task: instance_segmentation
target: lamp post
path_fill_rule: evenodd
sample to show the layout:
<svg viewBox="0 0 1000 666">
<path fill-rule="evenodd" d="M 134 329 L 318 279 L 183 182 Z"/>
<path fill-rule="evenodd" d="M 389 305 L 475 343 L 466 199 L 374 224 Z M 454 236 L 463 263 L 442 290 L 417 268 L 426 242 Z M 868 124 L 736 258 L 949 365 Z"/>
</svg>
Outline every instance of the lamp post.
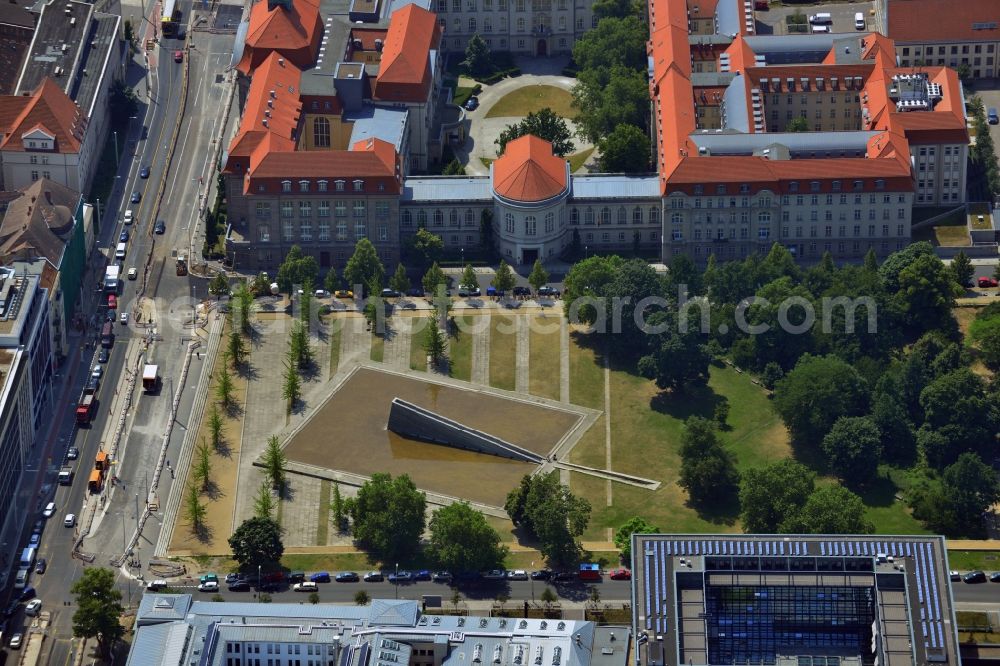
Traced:
<svg viewBox="0 0 1000 666">
<path fill-rule="evenodd" d="M 258 577 L 257 581 L 258 597 L 258 601 L 262 601 L 260 592 L 262 584 L 261 577 L 261 572 L 262 566 L 258 564 Z"/>
<path fill-rule="evenodd" d="M 529 578 L 531 587 L 532 603 L 535 604 L 535 597 L 533 584 L 534 580 L 533 576 L 535 563 L 533 560 L 531 563 L 532 570 L 529 574 Z"/>
<path fill-rule="evenodd" d="M 120 156 L 118 148 L 117 135 L 117 130 L 113 130 L 114 145 L 116 161 L 116 168 L 120 162 Z"/>
<path fill-rule="evenodd" d="M 397 600 L 398 598 L 398 581 L 399 583 L 398 574 L 398 563 L 395 563 L 394 575 L 393 579 L 394 583 L 394 595 Z"/>
</svg>

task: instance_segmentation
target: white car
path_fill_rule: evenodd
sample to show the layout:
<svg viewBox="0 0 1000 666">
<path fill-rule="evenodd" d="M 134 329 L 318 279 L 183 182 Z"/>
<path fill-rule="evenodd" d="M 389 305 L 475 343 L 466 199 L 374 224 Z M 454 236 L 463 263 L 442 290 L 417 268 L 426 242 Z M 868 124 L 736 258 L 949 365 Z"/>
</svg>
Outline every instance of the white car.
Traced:
<svg viewBox="0 0 1000 666">
<path fill-rule="evenodd" d="M 123 222 L 124 220 L 124 224 L 128 225 L 132 224 L 134 220 L 133 216 L 133 212 L 130 208 L 125 211 Z"/>
<path fill-rule="evenodd" d="M 130 280 L 136 280 L 138 275 L 137 267 L 132 267 L 128 269 L 127 278 Z"/>
<path fill-rule="evenodd" d="M 126 311 L 122 311 L 119 318 L 121 324 L 126 326 L 129 322 L 129 313 Z"/>
<path fill-rule="evenodd" d="M 95 365 L 92 370 L 91 377 L 97 379 L 101 379 L 103 375 L 103 366 L 99 365 Z"/>
<path fill-rule="evenodd" d="M 74 527 L 76 524 L 76 515 L 71 513 L 65 516 L 64 522 L 64 526 L 68 528 Z"/>
<path fill-rule="evenodd" d="M 218 592 L 220 588 L 219 587 L 219 583 L 216 581 L 206 581 L 198 585 L 198 590 L 202 592 Z"/>
<path fill-rule="evenodd" d="M 48 503 L 43 511 L 43 516 L 46 518 L 50 518 L 54 513 L 56 509 L 54 502 Z"/>
<path fill-rule="evenodd" d="M 23 640 L 23 633 L 15 633 L 11 638 L 8 646 L 12 649 L 18 649 L 21 647 Z"/>
<path fill-rule="evenodd" d="M 527 571 L 523 570 L 512 570 L 507 572 L 507 580 L 528 580 L 528 575 Z"/>
<path fill-rule="evenodd" d="M 305 581 L 293 585 L 292 590 L 298 592 L 313 592 L 318 591 L 318 587 L 317 583 L 310 581 Z"/>
<path fill-rule="evenodd" d="M 36 616 L 38 613 L 42 605 L 42 601 L 36 598 L 30 601 L 25 607 L 25 614 L 28 616 Z"/>
</svg>

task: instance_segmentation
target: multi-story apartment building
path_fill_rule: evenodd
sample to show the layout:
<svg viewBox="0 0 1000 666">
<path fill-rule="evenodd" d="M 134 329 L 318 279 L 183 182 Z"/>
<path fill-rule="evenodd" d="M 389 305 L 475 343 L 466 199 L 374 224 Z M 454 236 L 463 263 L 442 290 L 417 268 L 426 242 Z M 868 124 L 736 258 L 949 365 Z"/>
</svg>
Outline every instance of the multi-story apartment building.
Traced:
<svg viewBox="0 0 1000 666">
<path fill-rule="evenodd" d="M 367 606 L 336 605 L 209 603 L 193 600 L 190 595 L 144 594 L 136 618 L 136 635 L 127 662 L 128 666 L 173 666 L 195 662 L 204 666 L 445 666 L 486 663 L 515 666 L 532 663 L 556 666 L 628 666 L 631 638 L 628 626 L 599 626 L 594 622 L 574 620 L 447 616 L 423 613 L 416 601 L 375 599 Z"/>
<path fill-rule="evenodd" d="M 994 78 L 1000 75 L 1000 14 L 995 0 L 964 0 L 960 2 L 945 0 L 878 0 L 878 14 L 881 19 L 883 33 L 895 42 L 900 67 L 943 66 L 952 68 L 967 67 L 969 75 L 974 78 Z"/>
<path fill-rule="evenodd" d="M 51 0 L 42 6 L 35 31 L 12 96 L 0 97 L 0 134 L 0 158 L 4 190 L 16 190 L 42 178 L 53 180 L 79 192 L 88 192 L 110 126 L 109 103 L 111 86 L 123 77 L 128 48 L 121 36 L 121 17 L 97 11 L 93 4 L 71 0 L 62 4 Z"/>
<path fill-rule="evenodd" d="M 27 507 L 32 499 L 25 496 L 21 481 L 32 451 L 45 424 L 50 421 L 52 412 L 51 377 L 54 365 L 49 328 L 49 309 L 46 289 L 42 287 L 38 276 L 16 273 L 12 268 L 0 268 L 0 501 L 6 507 Z M 20 543 L 16 537 L 25 519 L 25 511 L 5 511 L 0 521 L 0 535 L 7 546 L 7 552 L 3 552 L 4 571 L 12 559 L 13 552 Z"/>
<path fill-rule="evenodd" d="M 591 3 L 584 0 L 428 0 L 428 7 L 436 11 L 440 25 L 448 35 L 442 43 L 443 50 L 458 54 L 464 52 L 469 39 L 478 33 L 493 50 L 510 52 L 521 55 L 543 56 L 570 53 L 577 38 L 596 25 L 597 19 L 591 9 Z"/>
</svg>

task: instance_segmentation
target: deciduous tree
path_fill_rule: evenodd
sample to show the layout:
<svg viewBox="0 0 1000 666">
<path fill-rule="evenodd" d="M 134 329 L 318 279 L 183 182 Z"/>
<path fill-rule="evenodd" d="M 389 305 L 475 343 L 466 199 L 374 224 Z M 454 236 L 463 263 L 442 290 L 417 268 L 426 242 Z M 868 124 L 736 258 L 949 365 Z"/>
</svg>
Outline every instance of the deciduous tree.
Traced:
<svg viewBox="0 0 1000 666">
<path fill-rule="evenodd" d="M 87 567 L 72 585 L 71 592 L 76 596 L 76 607 L 72 619 L 74 637 L 96 639 L 99 653 L 103 656 L 108 656 L 113 645 L 124 636 L 125 631 L 120 622 L 124 609 L 120 603 L 122 596 L 115 583 L 115 576 L 112 570 L 101 567 Z"/>
<path fill-rule="evenodd" d="M 599 139 L 597 145 L 599 155 L 597 159 L 600 171 L 608 173 L 643 173 L 649 171 L 649 166 L 651 151 L 649 138 L 641 128 L 628 124 L 620 124 L 610 133 Z"/>
<path fill-rule="evenodd" d="M 235 404 L 234 390 L 235 390 L 233 380 L 227 365 L 224 364 L 221 369 L 219 375 L 218 383 L 216 387 L 216 398 L 225 410 L 232 408 Z"/>
<path fill-rule="evenodd" d="M 196 458 L 193 470 L 195 479 L 203 493 L 211 487 L 211 473 L 212 469 L 211 458 L 211 453 L 207 443 L 203 440 L 196 449 Z"/>
<path fill-rule="evenodd" d="M 501 544 L 500 537 L 496 530 L 487 523 L 483 514 L 473 509 L 465 502 L 455 502 L 434 512 L 429 525 L 430 537 L 427 552 L 431 559 L 444 569 L 451 571 L 477 571 L 501 568 L 508 551 L 506 547 Z"/>
<path fill-rule="evenodd" d="M 715 425 L 710 420 L 695 416 L 686 419 L 681 436 L 681 466 L 679 484 L 687 490 L 693 503 L 697 505 L 721 505 L 727 503 L 731 504 L 738 489 L 739 475 L 736 469 L 734 456 L 727 450 L 719 439 Z"/>
<path fill-rule="evenodd" d="M 502 259 L 490 284 L 499 292 L 506 293 L 511 291 L 515 285 L 515 277 L 509 265 Z"/>
<path fill-rule="evenodd" d="M 336 267 L 331 267 L 324 278 L 324 289 L 332 294 L 339 289 L 340 283 Z"/>
<path fill-rule="evenodd" d="M 510 141 L 526 135 L 533 135 L 551 143 L 554 154 L 564 156 L 572 152 L 575 147 L 572 140 L 572 134 L 565 120 L 546 107 L 537 112 L 531 112 L 519 122 L 504 129 L 495 142 L 498 147 L 498 154 L 503 154 L 506 146 Z"/>
<path fill-rule="evenodd" d="M 660 528 L 653 525 L 641 517 L 636 516 L 630 519 L 617 530 L 614 537 L 614 544 L 619 549 L 622 561 L 631 562 L 631 547 L 632 535 L 637 533 L 642 534 L 653 534 L 661 532 Z"/>
<path fill-rule="evenodd" d="M 265 480 L 259 488 L 254 500 L 254 515 L 259 518 L 272 518 L 276 507 L 276 503 L 271 488 Z"/>
<path fill-rule="evenodd" d="M 235 560 L 245 569 L 274 564 L 280 562 L 284 549 L 281 537 L 281 528 L 273 518 L 265 517 L 252 517 L 242 522 L 229 538 L 228 542 Z"/>
<path fill-rule="evenodd" d="M 405 268 L 400 262 L 390 280 L 390 288 L 402 295 L 406 293 L 410 288 L 410 282 Z"/>
<path fill-rule="evenodd" d="M 873 480 L 877 474 L 877 466 L 882 452 L 882 436 L 874 422 L 869 417 L 840 417 L 834 424 L 822 441 L 822 449 L 826 456 L 831 469 L 844 483 L 852 485 L 863 485 Z"/>
<path fill-rule="evenodd" d="M 210 410 L 208 418 L 208 425 L 211 443 L 213 449 L 218 450 L 222 447 L 223 441 L 223 434 L 222 432 L 224 423 L 220 412 L 217 405 L 213 403 Z"/>
<path fill-rule="evenodd" d="M 356 498 L 348 501 L 348 509 L 353 526 L 353 535 L 358 546 L 367 553 L 373 561 L 392 562 L 405 561 L 417 552 L 421 536 L 424 530 L 426 500 L 425 495 L 416 488 L 409 476 L 404 474 L 394 478 L 390 474 L 376 473 L 359 488 Z"/>
<path fill-rule="evenodd" d="M 273 489 L 280 490 L 284 484 L 285 476 L 284 468 L 287 461 L 286 457 L 281 447 L 279 439 L 275 434 L 268 438 L 267 445 L 263 457 L 263 464 L 266 475 L 270 482 Z"/>
<path fill-rule="evenodd" d="M 348 261 L 344 270 L 344 277 L 355 294 L 359 295 L 363 288 L 367 288 L 370 293 L 378 293 L 385 281 L 385 270 L 378 256 L 377 250 L 369 239 L 363 238 L 357 242 L 354 252 Z"/>
<path fill-rule="evenodd" d="M 430 357 L 432 365 L 438 365 L 445 356 L 446 349 L 444 336 L 439 327 L 436 316 L 430 315 L 427 319 L 424 336 L 423 348 L 426 354 Z"/>
<path fill-rule="evenodd" d="M 468 41 L 465 51 L 465 58 L 461 63 L 473 77 L 481 77 L 486 76 L 493 72 L 495 68 L 491 51 L 485 40 L 476 32 Z"/>
<path fill-rule="evenodd" d="M 871 534 L 874 530 L 874 526 L 865 516 L 865 507 L 860 497 L 842 486 L 836 485 L 829 485 L 818 488 L 811 493 L 800 510 L 780 530 L 785 533 L 832 534 Z"/>
<path fill-rule="evenodd" d="M 831 356 L 820 357 L 806 354 L 790 372 L 776 384 L 774 400 L 775 409 L 789 428 L 794 440 L 800 444 L 815 446 L 820 443 L 837 419 L 844 416 L 857 416 L 865 413 L 867 406 L 867 385 L 854 368 L 838 358 Z"/>
<path fill-rule="evenodd" d="M 202 503 L 200 491 L 196 483 L 188 483 L 185 489 L 185 517 L 190 525 L 193 532 L 197 533 L 202 529 L 207 512 L 206 506 Z"/>
<path fill-rule="evenodd" d="M 795 515 L 813 491 L 815 475 L 802 464 L 790 459 L 786 459 L 765 467 L 746 470 L 742 474 L 739 495 L 743 532 L 768 534 L 778 532 L 783 521 L 789 516 Z"/>
<path fill-rule="evenodd" d="M 425 292 L 429 295 L 436 295 L 439 285 L 442 289 L 447 287 L 447 278 L 436 262 L 434 262 L 422 278 L 422 285 Z"/>
<path fill-rule="evenodd" d="M 544 267 L 540 259 L 536 259 L 532 267 L 532 269 L 527 279 L 529 284 L 536 293 L 537 293 L 539 289 L 547 283 L 550 277 L 548 272 Z"/>
<path fill-rule="evenodd" d="M 561 564 L 572 564 L 579 560 L 581 550 L 578 540 L 586 528 L 592 508 L 587 500 L 573 495 L 568 488 L 560 483 L 556 473 L 530 476 L 508 495 L 505 507 L 515 524 L 521 526 L 538 539 L 542 554 L 550 561 Z"/>
<path fill-rule="evenodd" d="M 319 273 L 319 267 L 315 258 L 303 254 L 301 248 L 297 245 L 293 245 L 286 256 L 285 260 L 279 267 L 276 280 L 282 293 L 291 294 L 294 287 L 303 284 L 307 281 L 314 283 Z"/>
</svg>

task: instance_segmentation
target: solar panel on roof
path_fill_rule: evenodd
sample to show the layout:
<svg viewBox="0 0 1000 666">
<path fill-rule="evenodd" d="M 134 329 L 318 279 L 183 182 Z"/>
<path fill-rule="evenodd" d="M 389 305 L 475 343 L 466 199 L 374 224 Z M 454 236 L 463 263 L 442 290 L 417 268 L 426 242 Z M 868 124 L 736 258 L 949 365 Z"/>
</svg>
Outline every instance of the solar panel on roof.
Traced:
<svg viewBox="0 0 1000 666">
<path fill-rule="evenodd" d="M 942 628 L 941 623 L 937 623 L 936 628 L 937 635 L 938 639 L 938 647 L 944 647 L 943 632 Z"/>
<path fill-rule="evenodd" d="M 826 546 L 825 542 L 821 542 L 820 547 L 821 545 L 821 555 L 826 555 Z"/>
<path fill-rule="evenodd" d="M 906 542 L 905 547 L 907 556 L 911 556 L 911 546 L 910 542 Z"/>
</svg>

